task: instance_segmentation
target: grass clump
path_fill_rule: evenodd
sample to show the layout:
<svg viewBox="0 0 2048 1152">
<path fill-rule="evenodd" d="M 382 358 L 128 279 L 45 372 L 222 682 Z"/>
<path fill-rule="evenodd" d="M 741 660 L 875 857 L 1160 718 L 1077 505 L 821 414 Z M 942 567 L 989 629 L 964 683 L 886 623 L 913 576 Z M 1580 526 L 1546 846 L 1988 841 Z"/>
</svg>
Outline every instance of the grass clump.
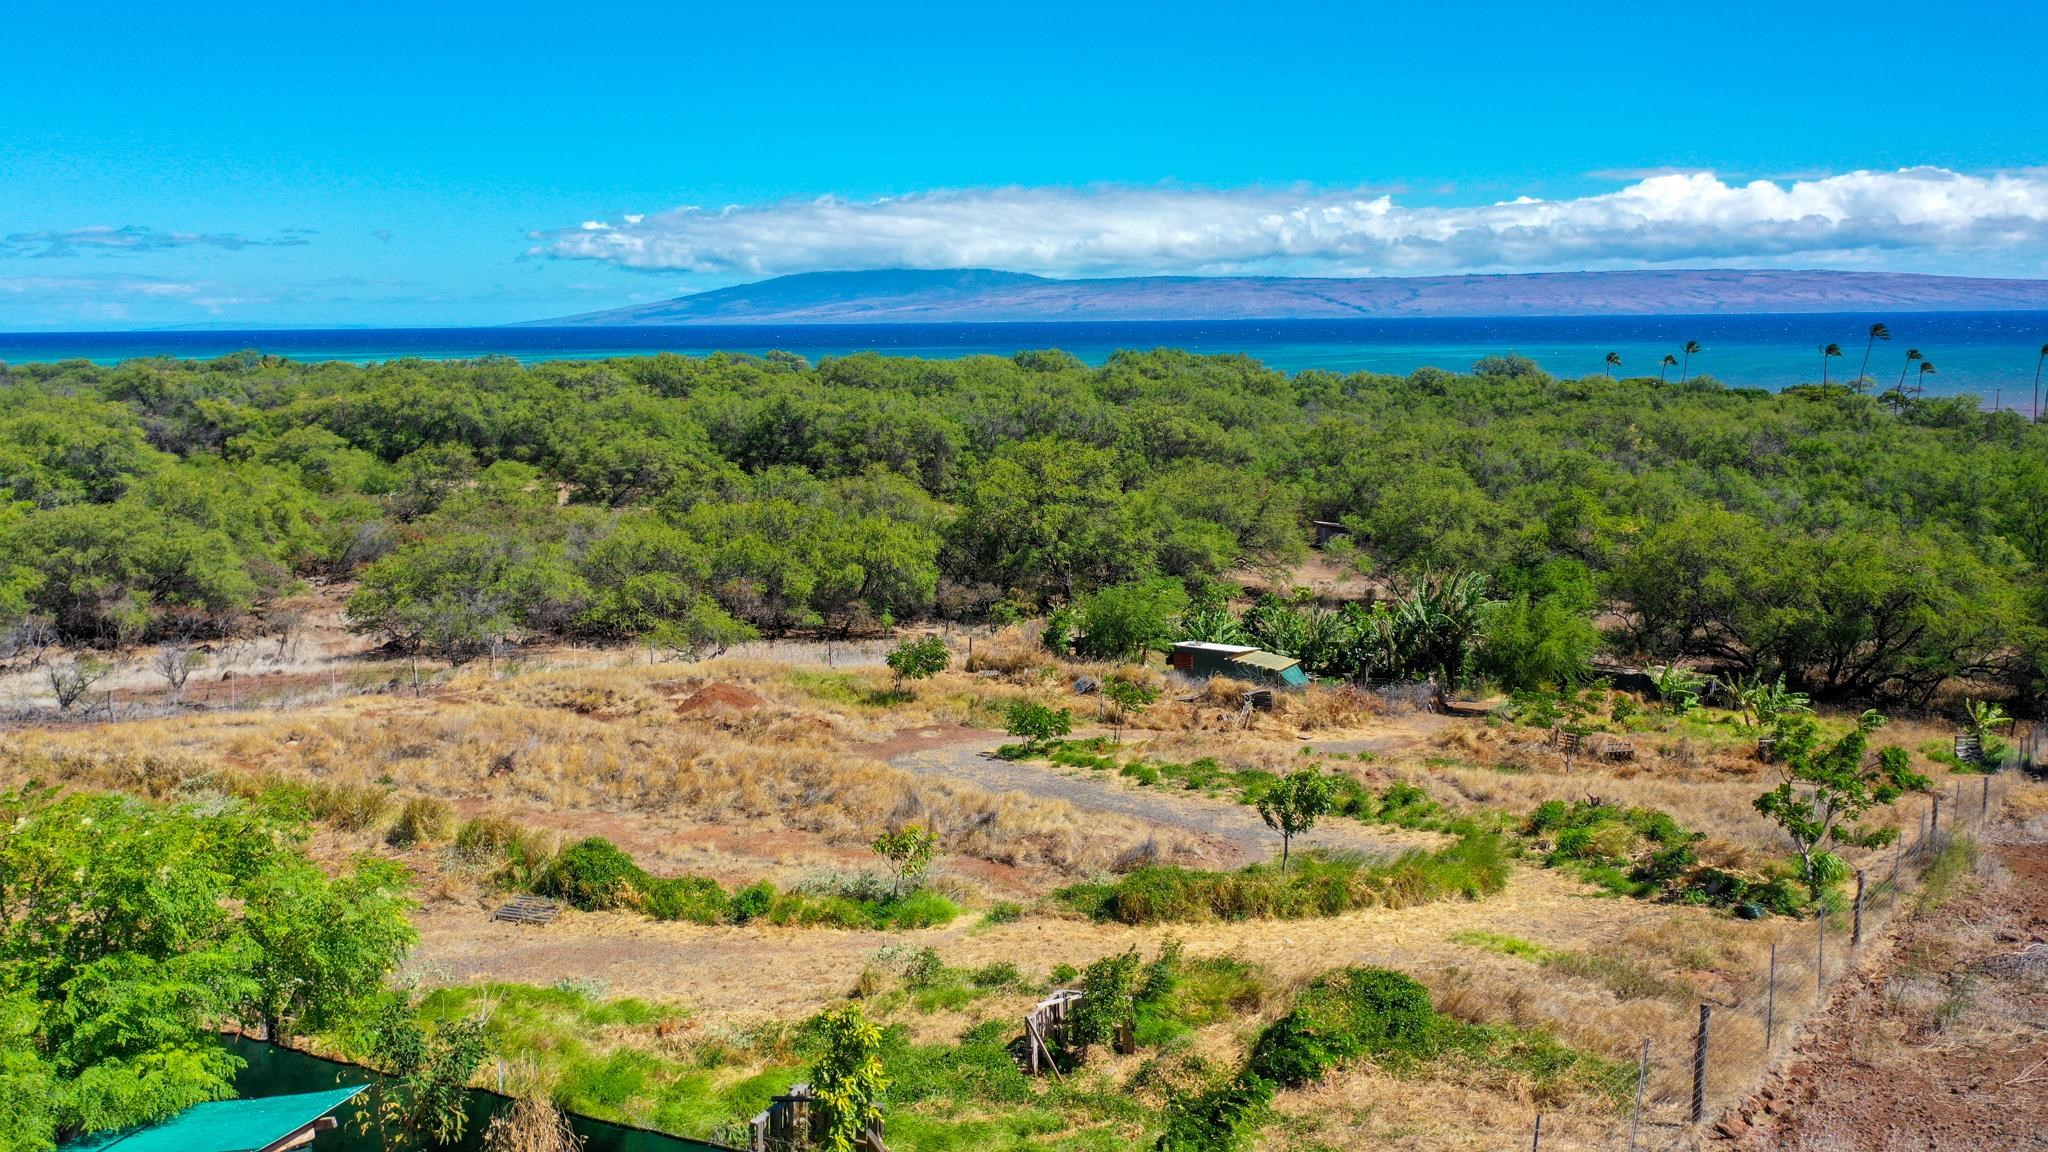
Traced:
<svg viewBox="0 0 2048 1152">
<path fill-rule="evenodd" d="M 1470 1024 L 1437 1012 L 1426 988 L 1406 975 L 1383 968 L 1360 967 L 1324 974 L 1305 988 L 1290 1011 L 1262 1031 L 1237 1075 L 1172 1101 L 1157 1152 L 1235 1152 L 1251 1145 L 1278 1091 L 1308 1085 L 1347 1063 L 1366 1058 L 1399 1075 L 1438 1062 L 1496 1073 L 1532 1086 L 1539 1098 L 1552 1101 L 1590 1095 L 1616 1103 L 1621 1066 L 1563 1045 L 1546 1033 L 1497 1024 Z"/>
<path fill-rule="evenodd" d="M 1487 951 L 1533 962 L 1561 975 L 1586 981 L 1604 987 L 1619 1000 L 1670 999 L 1683 1003 L 1690 1001 L 1691 991 L 1685 984 L 1667 978 L 1626 957 L 1607 952 L 1589 952 L 1552 949 L 1508 935 L 1485 931 L 1467 931 L 1451 936 L 1452 941 Z"/>
<path fill-rule="evenodd" d="M 1292 919 L 1331 916 L 1366 907 L 1402 907 L 1450 898 L 1475 899 L 1499 892 L 1505 885 L 1509 866 L 1498 836 L 1477 833 L 1437 852 L 1411 852 L 1389 863 L 1373 863 L 1351 856 L 1317 852 L 1302 852 L 1287 872 L 1271 864 L 1257 864 L 1235 871 L 1210 871 L 1163 865 L 1140 868 L 1114 882 L 1075 885 L 1055 893 L 1055 899 L 1095 919 L 1135 925 L 1213 920 Z"/>
<path fill-rule="evenodd" d="M 385 838 L 388 845 L 401 848 L 438 842 L 448 837 L 453 823 L 453 810 L 446 802 L 432 797 L 417 796 L 408 798 L 401 806 L 392 826 L 388 829 Z"/>
<path fill-rule="evenodd" d="M 632 908 L 660 920 L 741 925 L 760 921 L 780 926 L 900 929 L 935 927 L 950 923 L 962 909 L 937 892 L 915 888 L 898 894 L 877 878 L 861 873 L 850 879 L 821 881 L 810 890 L 781 891 L 765 880 L 728 892 L 712 879 L 697 876 L 657 877 L 646 872 L 629 855 L 604 838 L 593 837 L 574 843 L 548 862 L 531 887 L 536 893 L 557 898 L 584 912 Z"/>
<path fill-rule="evenodd" d="M 1639 898 L 1661 898 L 1683 903 L 1732 909 L 1748 919 L 1769 914 L 1797 914 L 1805 902 L 1789 875 L 1749 876 L 1699 864 L 1695 845 L 1705 836 L 1682 828 L 1667 812 L 1590 801 L 1567 803 L 1553 799 L 1538 806 L 1522 828 L 1549 866 L 1567 869 L 1613 894 Z"/>
</svg>

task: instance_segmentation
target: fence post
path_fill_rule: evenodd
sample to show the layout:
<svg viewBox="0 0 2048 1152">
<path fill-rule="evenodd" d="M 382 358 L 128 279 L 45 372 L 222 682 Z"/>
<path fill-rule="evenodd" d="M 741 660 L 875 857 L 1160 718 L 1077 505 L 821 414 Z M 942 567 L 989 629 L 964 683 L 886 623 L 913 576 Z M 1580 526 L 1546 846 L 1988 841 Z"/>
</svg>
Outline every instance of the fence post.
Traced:
<svg viewBox="0 0 2048 1152">
<path fill-rule="evenodd" d="M 1637 1137 L 1644 1093 L 1646 1084 L 1648 1061 L 1651 1041 L 1646 1037 L 1642 1043 L 1641 1053 L 1639 1058 L 1638 1077 L 1630 1128 L 1628 1152 L 1636 1152 Z"/>
<path fill-rule="evenodd" d="M 1695 1042 L 1692 1092 L 1690 1104 L 1690 1122 L 1696 1124 L 1703 1119 L 1705 1106 L 1706 1078 L 1709 1056 L 1709 1042 L 1712 1005 L 1707 1003 L 1702 1003 Z"/>
<path fill-rule="evenodd" d="M 1824 907 L 1817 916 L 1817 933 L 1816 978 L 1815 983 L 1817 1004 L 1824 992 L 1825 972 L 1825 930 L 1827 914 Z"/>
<path fill-rule="evenodd" d="M 1778 940 L 1774 937 L 1770 945 L 1769 968 L 1769 979 L 1767 989 L 1766 1022 L 1766 1052 L 1774 1045 L 1775 1015 L 1775 1004 Z"/>
<path fill-rule="evenodd" d="M 1865 870 L 1860 868 L 1855 871 L 1856 886 L 1852 925 L 1852 949 L 1860 946 L 1863 928 L 1863 914 L 1865 891 Z"/>
<path fill-rule="evenodd" d="M 1540 1152 L 1543 1113 L 1539 1112 L 1535 1116 L 1534 1129 L 1532 1137 L 1531 1152 Z"/>
<path fill-rule="evenodd" d="M 1887 909 L 1888 913 L 1895 907 L 1899 881 L 1900 861 L 1902 850 L 1903 835 L 1894 840 L 1894 858 L 1890 878 L 1890 888 L 1887 894 Z"/>
<path fill-rule="evenodd" d="M 1991 776 L 1987 773 L 1981 779 L 1980 812 L 1980 826 L 1988 821 L 1989 794 L 1991 787 Z"/>
<path fill-rule="evenodd" d="M 1942 799 L 1938 792 L 1931 796 L 1932 803 L 1929 827 L 1929 835 L 1927 843 L 1927 854 L 1929 855 L 1938 850 L 1939 832 L 1939 819 Z"/>
</svg>

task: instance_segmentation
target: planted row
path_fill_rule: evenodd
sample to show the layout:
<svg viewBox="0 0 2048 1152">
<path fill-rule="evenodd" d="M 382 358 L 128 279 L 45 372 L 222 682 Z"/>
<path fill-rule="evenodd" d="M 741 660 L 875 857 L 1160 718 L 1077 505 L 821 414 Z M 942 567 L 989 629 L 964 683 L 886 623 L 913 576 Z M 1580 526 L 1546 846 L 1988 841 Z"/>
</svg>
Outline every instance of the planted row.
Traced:
<svg viewBox="0 0 2048 1152">
<path fill-rule="evenodd" d="M 807 890 L 780 890 L 765 880 L 729 891 L 710 878 L 698 876 L 657 877 L 644 870 L 631 857 L 604 838 L 591 837 L 566 847 L 532 880 L 532 890 L 588 912 L 630 907 L 659 920 L 677 920 L 703 924 L 742 924 L 760 921 L 778 925 L 892 929 L 932 927 L 948 923 L 960 914 L 960 907 L 940 894 L 920 888 L 889 888 L 886 882 L 864 874 L 830 880 Z"/>
</svg>

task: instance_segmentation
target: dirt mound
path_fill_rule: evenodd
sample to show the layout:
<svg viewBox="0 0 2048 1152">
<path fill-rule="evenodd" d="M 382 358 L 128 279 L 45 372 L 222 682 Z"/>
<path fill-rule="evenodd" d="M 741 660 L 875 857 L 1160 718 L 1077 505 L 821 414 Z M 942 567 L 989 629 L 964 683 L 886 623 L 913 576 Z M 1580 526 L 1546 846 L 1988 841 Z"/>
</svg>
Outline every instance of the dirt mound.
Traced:
<svg viewBox="0 0 2048 1152">
<path fill-rule="evenodd" d="M 744 711 L 760 707 L 767 702 L 764 698 L 740 686 L 726 683 L 712 683 L 698 690 L 676 705 L 675 711 L 679 715 L 686 715 L 720 708 Z"/>
</svg>

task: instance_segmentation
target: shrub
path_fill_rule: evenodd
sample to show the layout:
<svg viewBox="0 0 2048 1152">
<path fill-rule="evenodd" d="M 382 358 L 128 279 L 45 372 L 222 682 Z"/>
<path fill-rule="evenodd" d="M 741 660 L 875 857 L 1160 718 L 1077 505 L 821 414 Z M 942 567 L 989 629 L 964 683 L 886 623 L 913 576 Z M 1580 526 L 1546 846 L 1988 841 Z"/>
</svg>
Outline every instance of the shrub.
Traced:
<svg viewBox="0 0 2048 1152">
<path fill-rule="evenodd" d="M 1506 883 L 1507 863 L 1498 835 L 1477 832 L 1435 853 L 1412 852 L 1386 864 L 1321 853 L 1304 853 L 1287 874 L 1270 864 L 1259 864 L 1228 873 L 1161 865 L 1139 868 L 1113 883 L 1078 884 L 1056 892 L 1055 898 L 1096 919 L 1135 925 L 1212 920 L 1293 919 L 1336 915 L 1365 906 L 1400 907 L 1448 898 L 1476 899 L 1500 891 Z"/>
<path fill-rule="evenodd" d="M 999 901 L 990 905 L 984 916 L 984 922 L 990 924 L 1004 924 L 1017 922 L 1022 919 L 1024 911 L 1021 904 L 1011 901 Z"/>
<path fill-rule="evenodd" d="M 945 971 L 942 959 L 936 949 L 927 947 L 913 954 L 905 964 L 903 973 L 906 986 L 913 990 L 920 990 L 932 987 L 942 979 Z"/>
<path fill-rule="evenodd" d="M 706 925 L 721 923 L 728 914 L 728 899 L 722 888 L 714 881 L 706 877 L 685 876 L 673 878 L 647 878 L 640 884 L 641 908 L 655 919 L 667 921 L 684 921 Z"/>
<path fill-rule="evenodd" d="M 386 835 L 386 842 L 395 847 L 407 847 L 417 844 L 430 843 L 447 838 L 454 814 L 448 803 L 432 797 L 411 797 L 402 804 L 396 819 Z"/>
<path fill-rule="evenodd" d="M 776 891 L 772 883 L 764 880 L 739 890 L 732 895 L 727 907 L 727 917 L 733 924 L 745 924 L 767 915 L 775 902 Z"/>
<path fill-rule="evenodd" d="M 1022 984 L 1022 974 L 1014 963 L 1003 961 L 993 963 L 973 971 L 968 979 L 977 987 L 988 988 Z"/>
<path fill-rule="evenodd" d="M 579 910 L 594 911 L 617 907 L 629 900 L 632 893 L 644 885 L 647 876 L 630 857 L 606 839 L 591 836 L 563 850 L 545 869 L 533 887 L 538 894 L 559 898 Z"/>
</svg>

